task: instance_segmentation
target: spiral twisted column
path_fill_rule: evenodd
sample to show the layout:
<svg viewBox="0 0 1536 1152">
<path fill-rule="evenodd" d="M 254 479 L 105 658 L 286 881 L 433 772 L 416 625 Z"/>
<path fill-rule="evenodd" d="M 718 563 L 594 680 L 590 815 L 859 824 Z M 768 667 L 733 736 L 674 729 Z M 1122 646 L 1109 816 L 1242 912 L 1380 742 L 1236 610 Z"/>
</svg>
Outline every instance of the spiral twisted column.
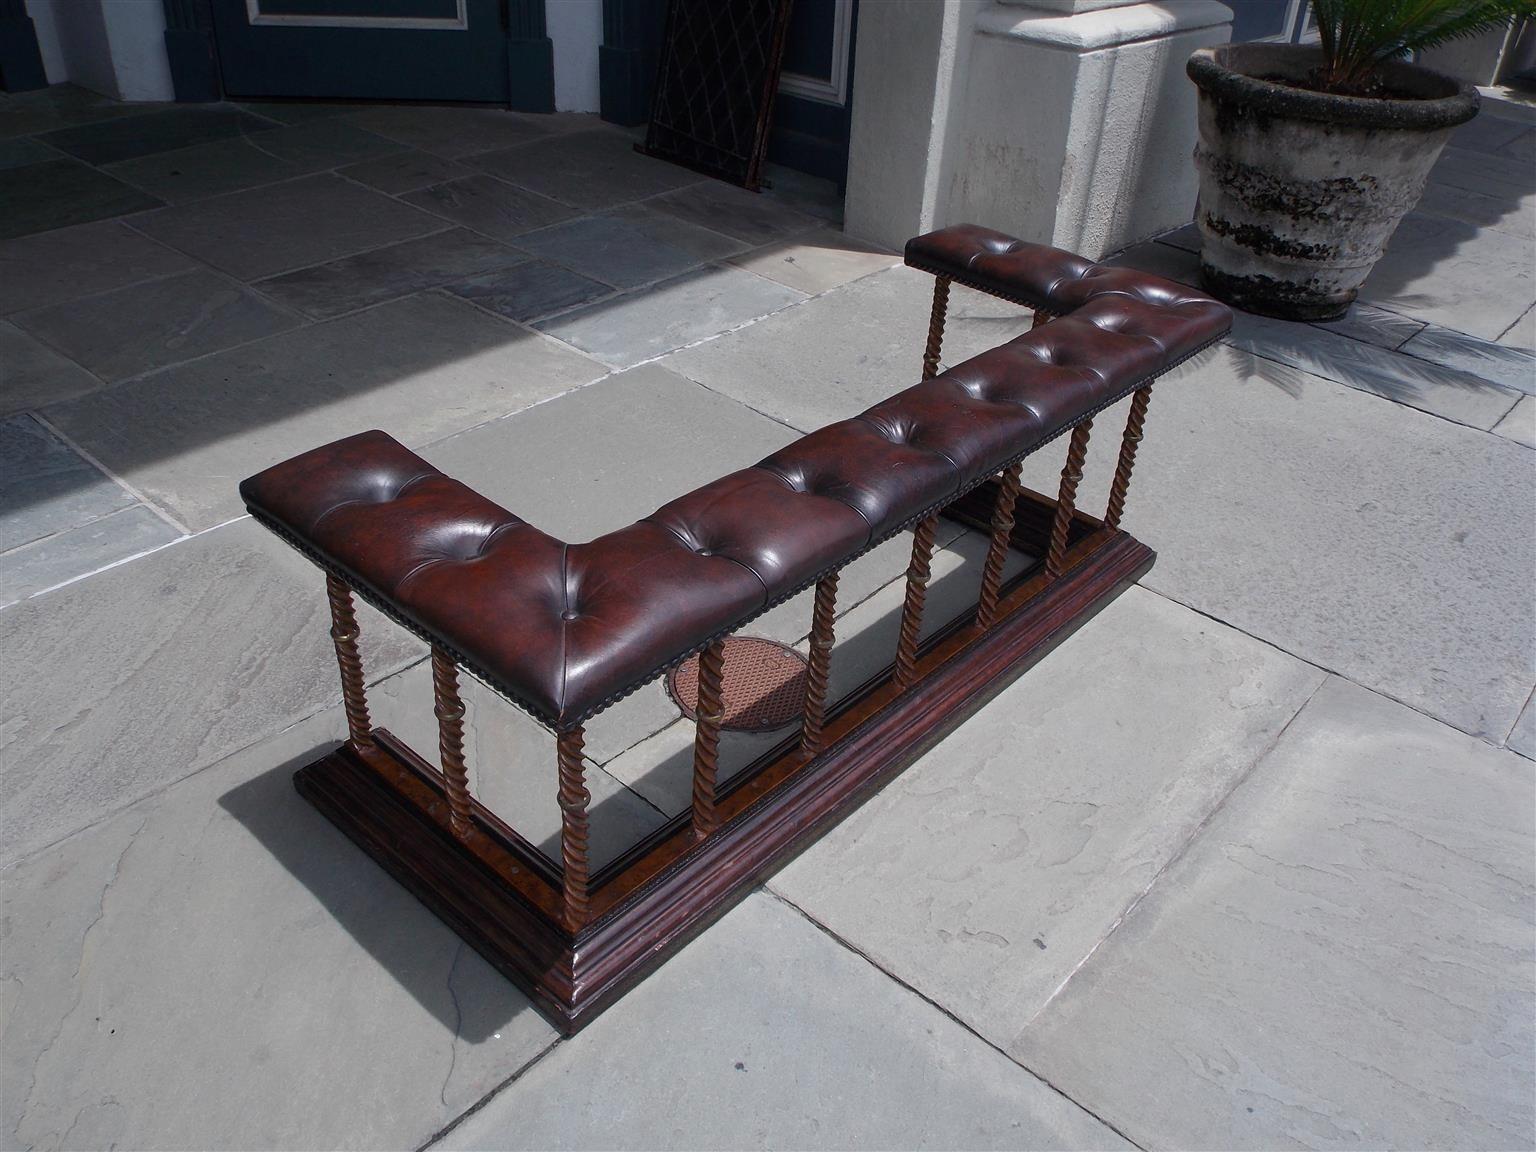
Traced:
<svg viewBox="0 0 1536 1152">
<path fill-rule="evenodd" d="M 1116 470 L 1110 491 L 1104 522 L 1107 528 L 1116 529 L 1122 516 L 1131 475 L 1139 444 L 1143 437 L 1143 428 L 1152 388 L 1150 384 L 1135 392 L 1130 408 Z"/>
<path fill-rule="evenodd" d="M 587 810 L 591 797 L 584 784 L 583 755 L 584 731 L 579 727 L 571 731 L 557 734 L 558 802 L 562 812 L 561 853 L 563 868 L 564 921 L 567 929 L 573 932 L 585 925 L 589 908 L 589 835 Z"/>
<path fill-rule="evenodd" d="M 336 576 L 327 573 L 327 593 L 332 621 L 330 631 L 338 663 L 350 742 L 355 747 L 372 747 L 371 720 L 367 703 L 362 666 L 357 641 L 360 635 L 351 591 L 347 584 Z"/>
<path fill-rule="evenodd" d="M 937 374 L 941 353 L 951 281 L 948 277 L 940 276 L 935 278 L 933 301 L 929 326 L 922 364 L 922 379 L 928 380 Z"/>
<path fill-rule="evenodd" d="M 816 585 L 811 633 L 801 745 L 802 754 L 808 759 L 818 754 L 822 749 L 831 655 L 834 639 L 835 605 L 839 574 L 833 571 L 822 578 Z"/>
<path fill-rule="evenodd" d="M 473 827 L 472 810 L 463 744 L 465 706 L 459 694 L 457 669 L 453 657 L 434 644 L 431 654 L 434 695 L 434 713 L 438 721 L 440 755 L 450 812 L 450 829 L 461 840 L 467 838 Z"/>
<path fill-rule="evenodd" d="M 702 839 L 717 828 L 716 794 L 719 736 L 724 711 L 723 688 L 724 639 L 709 644 L 700 654 L 699 662 L 692 800 L 692 822 L 695 839 Z"/>
<path fill-rule="evenodd" d="M 907 574 L 906 592 L 901 620 L 895 668 L 895 681 L 898 688 L 905 689 L 915 681 L 917 650 L 926 598 L 926 589 L 931 573 L 931 561 L 937 525 L 937 515 L 932 515 L 920 521 L 915 525 L 911 559 Z"/>
<path fill-rule="evenodd" d="M 1016 463 L 1001 473 L 998 491 L 992 519 L 990 544 L 983 568 L 977 613 L 977 625 L 984 629 L 990 628 L 996 621 L 1003 572 L 1011 540 L 1015 516 L 1015 506 L 1020 490 L 1021 464 Z"/>
<path fill-rule="evenodd" d="M 1048 577 L 1055 578 L 1061 574 L 1068 541 L 1070 526 L 1075 510 L 1075 496 L 1081 478 L 1093 420 L 1089 419 L 1079 424 L 1073 431 L 1062 476 L 1045 568 Z"/>
</svg>

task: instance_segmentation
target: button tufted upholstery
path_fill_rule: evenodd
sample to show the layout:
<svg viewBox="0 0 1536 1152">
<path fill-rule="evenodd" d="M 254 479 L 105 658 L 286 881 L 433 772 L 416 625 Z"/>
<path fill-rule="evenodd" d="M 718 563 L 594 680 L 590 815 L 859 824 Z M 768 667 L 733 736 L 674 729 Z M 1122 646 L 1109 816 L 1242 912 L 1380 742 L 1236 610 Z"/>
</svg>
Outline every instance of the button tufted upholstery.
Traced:
<svg viewBox="0 0 1536 1152">
<path fill-rule="evenodd" d="M 1111 294 L 1158 308 L 1210 307 L 1210 297 L 1168 280 L 1131 269 L 1098 265 L 1066 250 L 1029 243 L 978 225 L 957 225 L 913 238 L 905 247 L 906 265 L 1053 315 L 1066 314 L 1091 301 Z"/>
<path fill-rule="evenodd" d="M 244 481 L 240 492 L 254 516 L 357 588 L 367 599 L 451 652 L 468 668 L 551 727 L 566 731 L 684 657 L 995 473 L 1220 337 L 1231 324 L 1228 310 L 1206 297 L 1144 274 L 1101 268 L 1068 254 L 963 225 L 909 243 L 907 261 L 1035 307 L 1072 314 L 980 355 L 675 501 L 635 524 L 580 545 L 558 541 L 439 471 L 381 431 L 366 432 L 304 453 Z"/>
</svg>

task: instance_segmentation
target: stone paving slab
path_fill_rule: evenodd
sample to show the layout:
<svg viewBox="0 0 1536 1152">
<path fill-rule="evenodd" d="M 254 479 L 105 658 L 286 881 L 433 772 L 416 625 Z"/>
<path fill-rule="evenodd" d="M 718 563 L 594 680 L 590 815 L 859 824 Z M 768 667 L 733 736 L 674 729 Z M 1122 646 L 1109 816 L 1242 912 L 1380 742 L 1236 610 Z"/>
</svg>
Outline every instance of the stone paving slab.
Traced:
<svg viewBox="0 0 1536 1152">
<path fill-rule="evenodd" d="M 12 860 L 67 835 L 300 719 L 340 698 L 322 577 L 313 566 L 248 519 L 194 537 L 72 585 L 0 610 L 0 695 L 9 702 L 6 722 L 0 730 L 0 862 Z M 363 622 L 365 664 L 371 677 L 384 675 L 421 656 L 420 644 L 366 609 Z"/>
<path fill-rule="evenodd" d="M 7 321 L 0 321 L 0 417 L 41 407 L 52 402 L 66 400 L 100 388 L 105 383 L 79 365 L 42 344 Z"/>
<path fill-rule="evenodd" d="M 182 534 L 146 506 L 134 504 L 113 513 L 0 554 L 0 607 L 177 540 Z"/>
<path fill-rule="evenodd" d="M 247 138 L 241 136 L 118 162 L 104 166 L 107 172 L 171 204 L 179 204 L 293 178 L 304 174 L 304 169 L 254 146 Z"/>
<path fill-rule="evenodd" d="M 1536 352 L 1536 306 L 1526 311 L 1497 341 L 1501 345 Z"/>
<path fill-rule="evenodd" d="M 1531 448 L 1536 448 L 1536 397 L 1522 397 L 1516 406 L 1491 430 L 1496 434 L 1500 435 Z"/>
<path fill-rule="evenodd" d="M 434 185 L 406 195 L 402 199 L 451 222 L 500 240 L 514 240 L 526 233 L 572 217 L 576 212 L 561 203 L 481 174 Z"/>
<path fill-rule="evenodd" d="M 1316 328 L 1389 350 L 1397 350 L 1409 339 L 1426 328 L 1425 323 L 1366 303 L 1356 302 L 1342 319 L 1314 324 Z"/>
<path fill-rule="evenodd" d="M 690 170 L 637 153 L 628 134 L 605 130 L 575 133 L 477 155 L 465 161 L 478 169 L 535 193 L 586 211 L 605 209 L 697 183 L 706 179 Z"/>
<path fill-rule="evenodd" d="M 980 711 L 855 814 L 771 880 L 770 887 L 879 964 L 1000 1045 L 1013 1039 L 1142 894 L 1323 681 L 1323 672 L 1143 589 L 1132 589 Z"/>
<path fill-rule="evenodd" d="M 230 104 L 181 105 L 158 111 L 60 129 L 42 135 L 43 141 L 50 146 L 92 164 L 99 165 L 181 148 L 213 140 L 265 132 L 276 128 L 273 123 Z"/>
<path fill-rule="evenodd" d="M 1494 742 L 1503 741 L 1530 689 L 1536 654 L 1536 606 L 1529 592 L 1536 551 L 1529 525 L 1536 456 L 1518 444 L 1228 349 L 1206 354 L 1156 385 L 1127 506 L 1124 526 L 1160 553 L 1144 584 L 1304 658 Z M 1123 403 L 1097 417 L 1079 504 L 1090 511 L 1102 508 L 1124 419 Z M 1026 460 L 1025 483 L 1047 493 L 1056 489 L 1064 447 L 1059 445 Z"/>
<path fill-rule="evenodd" d="M 1528 260 L 1510 259 L 1512 242 L 1508 234 L 1425 212 L 1412 212 L 1405 218 L 1392 237 L 1392 243 L 1361 289 L 1362 297 L 1400 313 L 1493 341 L 1536 301 L 1536 267 Z"/>
<path fill-rule="evenodd" d="M 198 266 L 184 254 L 148 238 L 120 222 L 110 221 L 57 230 L 36 236 L 0 242 L 0 313 L 8 314 L 99 293 L 162 276 L 190 270 Z"/>
<path fill-rule="evenodd" d="M 313 121 L 264 132 L 253 141 L 257 147 L 306 172 L 322 171 L 401 152 L 405 146 L 399 142 L 368 131 L 337 118 L 322 118 Z"/>
<path fill-rule="evenodd" d="M 316 100 L 262 101 L 239 101 L 238 106 L 257 115 L 281 124 L 301 124 L 316 120 L 340 116 L 356 111 L 357 106 L 351 103 L 331 102 Z"/>
<path fill-rule="evenodd" d="M 516 990 L 295 793 L 291 773 L 334 745 L 345 725 L 335 707 L 16 865 L 3 874 L 0 955 L 5 1011 L 0 1016 L 0 1137 L 8 1148 L 409 1148 L 418 1146 L 542 1050 L 555 1033 Z"/>
<path fill-rule="evenodd" d="M 771 897 L 753 895 L 581 1034 L 560 1046 L 432 1147 L 558 1149 L 635 1148 L 1010 1148 L 1128 1148 L 1116 1134 Z"/>
<path fill-rule="evenodd" d="M 809 294 L 818 294 L 900 262 L 900 256 L 850 238 L 835 230 L 823 229 L 806 235 L 777 242 L 733 258 L 731 263 Z"/>
<path fill-rule="evenodd" d="M 666 358 L 664 365 L 806 432 L 851 415 L 919 381 L 933 288 L 933 277 L 899 266 L 830 291 L 787 312 Z M 958 287 L 952 290 L 944 348 L 945 363 L 956 363 L 1029 330 L 1030 321 L 1019 307 Z"/>
<path fill-rule="evenodd" d="M 23 137 L 9 140 L 0 140 L 0 169 L 7 169 L 52 159 L 60 159 L 63 154 L 34 139 Z"/>
<path fill-rule="evenodd" d="M 475 275 L 446 286 L 448 291 L 486 310 L 518 323 L 529 323 L 614 294 L 612 286 L 542 260 L 526 260 L 516 265 Z"/>
<path fill-rule="evenodd" d="M 29 92 L 8 94 L 0 106 L 0 138 L 43 132 L 69 125 L 138 114 L 167 106 L 150 104 L 121 104 L 97 93 L 68 83 Z"/>
<path fill-rule="evenodd" d="M 351 112 L 348 122 L 394 140 L 449 159 L 537 140 L 547 136 L 542 117 L 529 117 L 497 109 L 461 107 L 457 108 L 406 105 L 373 107 Z"/>
<path fill-rule="evenodd" d="M 1530 764 L 1348 683 L 1332 677 L 1268 756 L 1135 910 L 1032 1024 L 1009 1045 L 1009 1052 L 1144 1146 L 1221 1149 L 1295 1147 L 1509 1148 L 1532 1146 L 1536 1001 L 1531 848 L 1536 801 Z"/>
<path fill-rule="evenodd" d="M 613 367 L 628 367 L 662 355 L 673 349 L 735 329 L 805 298 L 801 292 L 732 267 L 710 266 L 636 293 L 593 304 L 538 324 L 539 329 L 588 352 Z"/>
<path fill-rule="evenodd" d="M 378 427 L 414 447 L 553 396 L 603 375 L 601 366 L 551 341 L 448 297 L 426 293 L 276 336 L 46 409 L 49 419 L 90 453 L 193 530 L 212 526 L 242 513 L 237 482 L 264 467 L 334 439 Z"/>
<path fill-rule="evenodd" d="M 616 216 L 590 216 L 554 226 L 520 238 L 518 246 L 538 256 L 564 265 L 581 274 L 621 289 L 672 277 L 699 263 L 691 253 L 647 234 L 624 219 Z"/>
<path fill-rule="evenodd" d="M 514 414 L 437 441 L 421 451 L 430 462 L 546 532 L 566 541 L 584 541 L 631 524 L 668 502 L 727 473 L 751 465 L 797 438 L 796 432 L 732 400 L 653 364 L 608 375 L 595 383 Z"/>
<path fill-rule="evenodd" d="M 1431 183 L 1427 187 L 1417 206 L 1418 210 L 1503 234 L 1508 238 L 1517 238 L 1528 243 L 1536 236 L 1535 202 L 1530 198 L 1511 199 L 1503 195 L 1492 195 L 1488 192 L 1456 187 L 1449 184 Z"/>
<path fill-rule="evenodd" d="M 13 324 L 48 343 L 106 381 L 117 381 L 291 329 L 302 323 L 302 319 L 210 269 L 200 269 L 91 297 L 13 315 Z"/>
<path fill-rule="evenodd" d="M 255 280 L 445 229 L 442 219 L 391 198 L 331 175 L 317 175 L 175 207 L 134 218 L 134 227 L 241 280 Z"/>
<path fill-rule="evenodd" d="M 1532 699 L 1528 700 L 1506 742 L 1508 748 L 1529 759 L 1536 760 L 1536 692 Z"/>
<path fill-rule="evenodd" d="M 1512 408 L 1521 393 L 1454 365 L 1450 366 L 1376 347 L 1312 326 L 1238 312 L 1226 342 L 1232 346 L 1302 370 L 1475 428 L 1490 429 Z M 1425 346 L 1432 354 L 1446 347 L 1444 343 Z M 1404 353 L 1415 344 L 1417 336 L 1405 343 Z M 1452 358 L 1440 351 L 1441 360 Z"/>
<path fill-rule="evenodd" d="M 101 171 L 69 158 L 0 170 L 0 202 L 7 206 L 0 218 L 0 241 L 160 207 L 163 202 Z"/>
<path fill-rule="evenodd" d="M 747 246 L 745 242 L 717 231 L 689 222 L 652 207 L 649 201 L 618 206 L 603 213 L 603 218 L 619 221 L 632 228 L 651 241 L 664 244 L 687 253 L 700 263 L 717 260 L 743 251 Z"/>
<path fill-rule="evenodd" d="M 661 196 L 649 204 L 652 209 L 739 239 L 752 245 L 762 245 L 815 228 L 822 223 L 817 217 L 793 207 L 781 198 L 752 192 L 715 180 L 706 180 L 693 186 Z"/>
<path fill-rule="evenodd" d="M 454 161 L 423 151 L 413 149 L 350 165 L 339 170 L 339 174 L 389 194 L 396 195 L 417 190 L 471 175 L 472 170 Z"/>
<path fill-rule="evenodd" d="M 1536 353 L 1474 338 L 1458 332 L 1431 324 L 1404 343 L 1400 350 L 1410 355 L 1465 372 L 1529 395 L 1536 395 Z"/>
<path fill-rule="evenodd" d="M 17 415 L 0 421 L 0 457 L 5 466 L 0 472 L 0 550 L 10 549 L 79 525 L 133 504 L 133 496 L 28 415 Z"/>
<path fill-rule="evenodd" d="M 428 288 L 511 265 L 526 259 L 519 251 L 461 228 L 445 231 L 256 282 L 257 290 L 315 319 L 327 319 Z"/>
</svg>

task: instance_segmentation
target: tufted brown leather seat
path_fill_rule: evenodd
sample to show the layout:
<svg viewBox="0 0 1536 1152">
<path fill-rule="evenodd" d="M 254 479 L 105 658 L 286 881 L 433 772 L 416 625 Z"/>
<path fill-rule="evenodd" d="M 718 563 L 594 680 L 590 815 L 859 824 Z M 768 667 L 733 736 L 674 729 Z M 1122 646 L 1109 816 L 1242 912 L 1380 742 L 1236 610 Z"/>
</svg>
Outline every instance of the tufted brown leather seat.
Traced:
<svg viewBox="0 0 1536 1152">
<path fill-rule="evenodd" d="M 904 258 L 907 265 L 1051 315 L 1068 314 L 1089 301 L 1111 294 L 1157 307 L 1174 307 L 1193 301 L 1209 302 L 1209 297 L 1173 282 L 1132 269 L 1100 265 L 1070 252 L 1043 245 L 1027 243 L 997 231 L 975 225 L 956 225 L 914 238 L 907 243 Z"/>
<path fill-rule="evenodd" d="M 969 489 L 1216 340 L 1231 324 L 1227 308 L 1192 290 L 1138 272 L 1102 268 L 1075 256 L 966 225 L 917 238 L 908 245 L 907 262 L 1042 310 L 1073 314 L 978 356 L 670 503 L 636 524 L 579 545 L 558 541 L 452 479 L 380 431 L 366 432 L 303 454 L 245 480 L 240 492 L 253 515 L 554 729 L 568 730 L 684 657 Z"/>
</svg>

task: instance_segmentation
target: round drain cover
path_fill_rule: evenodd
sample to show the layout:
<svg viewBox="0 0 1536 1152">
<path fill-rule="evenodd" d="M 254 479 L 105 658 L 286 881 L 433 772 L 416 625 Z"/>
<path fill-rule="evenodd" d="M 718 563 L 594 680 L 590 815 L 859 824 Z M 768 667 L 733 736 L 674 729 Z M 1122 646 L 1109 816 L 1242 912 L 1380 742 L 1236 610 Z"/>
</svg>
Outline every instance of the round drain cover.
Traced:
<svg viewBox="0 0 1536 1152">
<path fill-rule="evenodd" d="M 722 682 L 724 711 L 721 727 L 741 731 L 766 731 L 784 726 L 801 718 L 806 683 L 807 659 L 789 646 L 758 637 L 732 636 L 725 638 Z M 696 719 L 698 691 L 699 657 L 695 654 L 667 674 L 666 684 L 669 695 L 688 719 Z"/>
</svg>

